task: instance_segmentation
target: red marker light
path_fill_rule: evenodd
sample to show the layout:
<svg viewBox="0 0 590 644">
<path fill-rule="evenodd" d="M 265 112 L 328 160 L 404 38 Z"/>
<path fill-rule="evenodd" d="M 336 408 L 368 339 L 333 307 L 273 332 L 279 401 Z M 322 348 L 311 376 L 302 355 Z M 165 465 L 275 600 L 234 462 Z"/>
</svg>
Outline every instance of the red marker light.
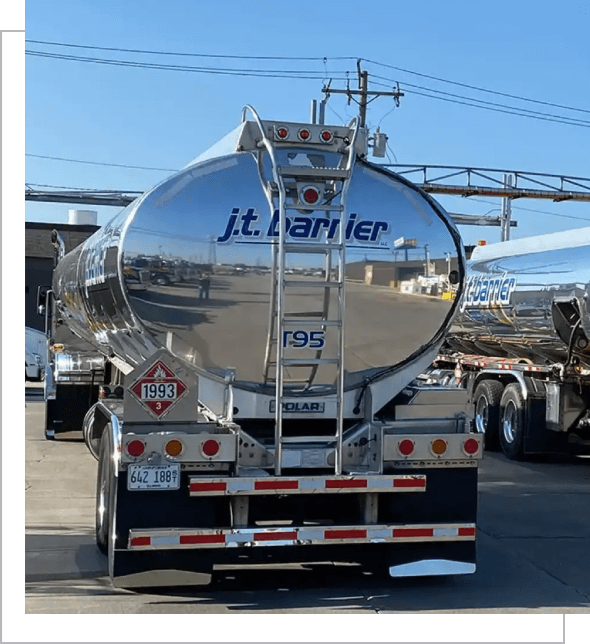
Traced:
<svg viewBox="0 0 590 644">
<path fill-rule="evenodd" d="M 479 444 L 477 440 L 473 438 L 465 440 L 463 447 L 464 452 L 469 455 L 475 454 L 479 449 Z"/>
<path fill-rule="evenodd" d="M 398 450 L 402 455 L 407 456 L 411 455 L 414 450 L 414 444 L 412 440 L 408 439 L 405 439 L 400 442 L 398 446 Z"/>
<path fill-rule="evenodd" d="M 304 141 L 308 141 L 311 137 L 311 133 L 308 129 L 304 128 L 301 128 L 298 133 L 298 136 L 300 140 Z"/>
<path fill-rule="evenodd" d="M 145 449 L 145 444 L 140 440 L 133 440 L 127 444 L 126 449 L 128 454 L 133 457 L 139 457 L 144 453 Z"/>
<path fill-rule="evenodd" d="M 320 138 L 323 142 L 327 143 L 331 143 L 333 139 L 333 134 L 331 131 L 327 130 L 322 130 L 320 134 Z"/>
<path fill-rule="evenodd" d="M 276 133 L 277 138 L 283 140 L 289 137 L 289 129 L 283 126 L 279 126 L 281 127 L 277 127 L 275 131 Z"/>
<path fill-rule="evenodd" d="M 302 189 L 300 194 L 302 202 L 309 204 L 315 204 L 319 201 L 320 197 L 320 193 L 318 189 L 313 186 L 307 186 Z"/>
<path fill-rule="evenodd" d="M 216 440 L 210 439 L 203 443 L 201 450 L 204 455 L 208 457 L 213 457 L 220 451 L 220 444 Z"/>
</svg>

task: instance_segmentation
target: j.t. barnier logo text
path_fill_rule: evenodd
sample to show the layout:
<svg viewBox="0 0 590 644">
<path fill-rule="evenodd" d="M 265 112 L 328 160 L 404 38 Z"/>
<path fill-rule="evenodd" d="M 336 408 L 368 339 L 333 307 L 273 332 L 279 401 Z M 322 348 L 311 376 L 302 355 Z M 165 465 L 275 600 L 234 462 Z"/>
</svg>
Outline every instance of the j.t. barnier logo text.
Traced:
<svg viewBox="0 0 590 644">
<path fill-rule="evenodd" d="M 238 240 L 244 242 L 268 239 L 272 240 L 279 238 L 279 211 L 275 210 L 269 226 L 265 228 L 262 224 L 260 215 L 251 207 L 243 213 L 241 208 L 233 208 L 226 225 L 225 232 L 217 238 L 217 243 L 225 243 Z M 287 236 L 293 239 L 309 240 L 326 239 L 330 241 L 337 239 L 340 223 L 340 219 L 302 215 L 298 216 L 286 217 L 286 230 Z M 345 238 L 347 242 L 357 242 L 373 244 L 380 244 L 380 237 L 390 231 L 389 222 L 381 221 L 361 220 L 356 213 L 351 213 L 348 218 L 346 225 Z"/>
<path fill-rule="evenodd" d="M 501 306 L 509 304 L 511 294 L 515 290 L 517 281 L 515 277 L 504 274 L 497 277 L 492 277 L 472 276 L 468 278 L 466 285 L 465 293 L 462 304 L 462 311 L 468 306 L 488 307 Z"/>
</svg>

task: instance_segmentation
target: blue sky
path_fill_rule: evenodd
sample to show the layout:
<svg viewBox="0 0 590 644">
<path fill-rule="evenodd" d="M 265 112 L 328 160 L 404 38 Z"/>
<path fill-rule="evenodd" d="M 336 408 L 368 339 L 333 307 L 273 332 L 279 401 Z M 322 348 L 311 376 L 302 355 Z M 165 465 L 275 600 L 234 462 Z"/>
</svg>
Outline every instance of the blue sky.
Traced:
<svg viewBox="0 0 590 644">
<path fill-rule="evenodd" d="M 418 2 L 326 0 L 320 2 L 208 0 L 128 0 L 124 2 L 80 0 L 28 0 L 26 7 L 26 39 L 103 47 L 236 56 L 310 57 L 315 60 L 254 60 L 165 56 L 68 48 L 27 42 L 28 50 L 110 59 L 219 68 L 278 70 L 281 79 L 144 69 L 26 56 L 26 154 L 178 170 L 237 125 L 243 104 L 251 103 L 264 118 L 308 121 L 310 99 L 322 99 L 323 77 L 334 77 L 333 88 L 344 88 L 347 71 L 353 88 L 357 85 L 355 57 L 369 73 L 370 88 L 387 90 L 397 80 L 405 94 L 398 109 L 390 98 L 380 98 L 369 105 L 368 124 L 388 133 L 393 162 L 469 166 L 590 177 L 590 91 L 587 81 L 590 72 L 589 5 L 583 2 L 423 1 Z M 67 162 L 26 156 L 26 181 L 32 184 L 101 189 L 146 190 L 171 174 L 165 170 L 144 170 Z M 590 204 L 519 199 L 513 205 L 513 217 L 520 225 L 512 231 L 512 238 L 584 226 L 590 219 Z M 575 125 L 501 113 L 422 96 L 418 87 L 457 95 L 452 100 L 477 99 L 585 122 Z M 499 215 L 499 198 L 436 197 L 449 212 Z M 66 222 L 69 205 L 26 202 L 27 221 Z M 348 106 L 343 96 L 332 95 L 326 120 L 336 125 L 356 115 L 355 104 Z M 499 241 L 499 228 L 460 227 L 466 243 Z M 439 81 L 427 76 L 563 106 L 559 107 L 521 101 Z M 284 70 L 310 71 L 316 79 L 284 79 Z M 100 225 L 117 214 L 117 208 L 98 208 Z"/>
</svg>

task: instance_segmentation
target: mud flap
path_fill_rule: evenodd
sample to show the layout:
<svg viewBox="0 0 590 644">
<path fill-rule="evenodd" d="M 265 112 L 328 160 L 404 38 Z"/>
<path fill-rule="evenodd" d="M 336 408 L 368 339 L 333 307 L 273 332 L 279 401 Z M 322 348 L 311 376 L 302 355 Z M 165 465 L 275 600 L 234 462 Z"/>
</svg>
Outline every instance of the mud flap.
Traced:
<svg viewBox="0 0 590 644">
<path fill-rule="evenodd" d="M 111 568 L 110 572 L 112 583 L 115 588 L 161 587 L 168 586 L 205 586 L 210 583 L 212 575 L 212 563 L 208 556 L 198 552 L 184 551 L 177 552 L 165 551 L 133 552 L 126 550 L 113 550 L 112 555 Z"/>
<path fill-rule="evenodd" d="M 383 564 L 388 567 L 390 577 L 445 576 L 471 574 L 476 573 L 476 544 L 473 540 L 469 542 L 439 542 L 435 544 L 401 544 L 395 548 L 390 547 Z"/>
</svg>

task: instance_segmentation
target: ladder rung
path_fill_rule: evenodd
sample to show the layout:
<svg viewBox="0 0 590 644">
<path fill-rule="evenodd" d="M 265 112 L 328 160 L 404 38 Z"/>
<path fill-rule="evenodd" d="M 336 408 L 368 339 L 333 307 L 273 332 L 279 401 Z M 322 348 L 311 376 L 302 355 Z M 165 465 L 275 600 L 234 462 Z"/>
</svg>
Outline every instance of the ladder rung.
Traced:
<svg viewBox="0 0 590 644">
<path fill-rule="evenodd" d="M 282 443 L 300 444 L 303 443 L 322 443 L 327 444 L 332 443 L 336 440 L 336 436 L 317 436 L 319 437 L 311 436 L 283 436 L 281 440 Z"/>
<path fill-rule="evenodd" d="M 310 318 L 314 316 L 316 317 L 323 318 L 325 314 L 324 311 L 312 311 L 314 312 L 306 311 L 302 311 L 298 312 L 294 312 L 286 313 L 284 317 L 287 318 L 291 318 L 299 317 Z"/>
<path fill-rule="evenodd" d="M 290 166 L 279 166 L 277 169 L 280 176 L 290 178 L 308 178 L 331 179 L 346 179 L 349 175 L 349 171 L 345 169 L 325 167 Z"/>
<path fill-rule="evenodd" d="M 319 365 L 335 364 L 339 364 L 340 360 L 336 358 L 331 359 L 327 358 L 300 358 L 302 359 L 294 358 L 284 358 L 282 362 L 284 366 L 299 366 L 303 367 Z"/>
<path fill-rule="evenodd" d="M 310 287 L 313 288 L 340 288 L 343 283 L 336 281 L 316 281 L 294 280 L 285 280 L 284 285 L 289 287 L 298 288 Z"/>
<path fill-rule="evenodd" d="M 329 251 L 339 251 L 343 249 L 343 245 L 335 243 L 324 243 L 320 242 L 316 243 L 298 243 L 285 243 L 284 248 L 285 252 L 294 253 L 325 253 Z"/>
<path fill-rule="evenodd" d="M 285 387 L 302 385 L 306 385 L 310 384 L 309 378 L 305 379 L 295 380 L 287 379 L 283 379 L 283 384 Z M 271 376 L 266 379 L 266 384 L 276 384 L 276 377 Z"/>
<path fill-rule="evenodd" d="M 283 321 L 284 324 L 289 324 L 305 326 L 320 326 L 333 327 L 342 326 L 342 320 L 325 320 L 311 319 L 289 318 L 284 318 Z"/>
</svg>

